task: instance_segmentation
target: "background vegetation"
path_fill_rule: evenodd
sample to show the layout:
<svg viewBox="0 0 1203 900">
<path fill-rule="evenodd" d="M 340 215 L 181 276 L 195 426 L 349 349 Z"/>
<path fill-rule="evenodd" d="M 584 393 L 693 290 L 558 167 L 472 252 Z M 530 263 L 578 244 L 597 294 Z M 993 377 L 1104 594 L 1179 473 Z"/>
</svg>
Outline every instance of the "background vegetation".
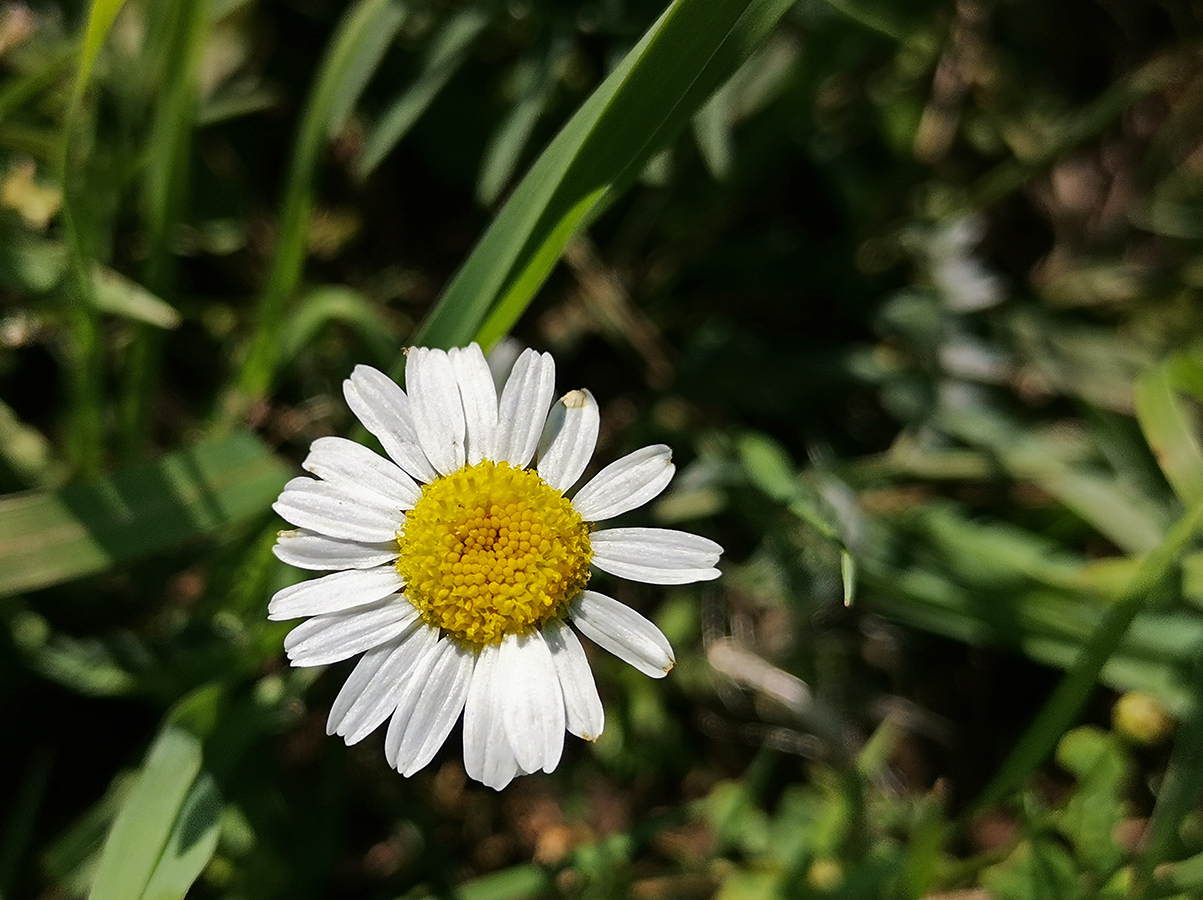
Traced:
<svg viewBox="0 0 1203 900">
<path fill-rule="evenodd" d="M 7 760 L 0 783 L 0 896 L 53 898 L 592 897 L 1096 898 L 1198 896 L 1203 890 L 1203 554 L 1197 535 L 1203 515 L 1203 14 L 1192 0 L 676 0 L 474 0 L 63 0 L 0 6 L 0 703 Z M 680 523 L 725 545 L 724 579 L 701 588 L 618 588 L 674 640 L 679 669 L 658 683 L 594 653 L 608 729 L 595 746 L 572 741 L 557 773 L 523 778 L 501 794 L 466 781 L 454 737 L 429 769 L 407 781 L 387 768 L 376 737 L 350 749 L 323 734 L 326 711 L 347 670 L 289 670 L 280 650 L 288 626 L 265 621 L 266 598 L 300 574 L 274 561 L 272 501 L 315 436 L 356 433 L 339 385 L 359 361 L 399 372 L 402 346 L 495 342 L 508 334 L 557 355 L 560 390 L 588 385 L 603 405 L 602 463 L 652 439 L 675 447 L 680 475 L 644 522 Z"/>
</svg>

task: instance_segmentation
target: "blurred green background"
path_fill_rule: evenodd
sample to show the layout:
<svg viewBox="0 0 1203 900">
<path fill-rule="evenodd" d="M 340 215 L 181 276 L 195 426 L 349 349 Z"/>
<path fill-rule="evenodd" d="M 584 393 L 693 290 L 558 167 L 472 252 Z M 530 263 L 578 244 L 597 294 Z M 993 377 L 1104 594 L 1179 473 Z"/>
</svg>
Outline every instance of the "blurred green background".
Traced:
<svg viewBox="0 0 1203 900">
<path fill-rule="evenodd" d="M 0 701 L 6 754 L 0 785 L 0 897 L 73 898 L 685 898 L 1110 898 L 1203 896 L 1203 547 L 1203 10 L 1192 0 L 677 0 L 529 0 L 454 3 L 432 0 L 33 0 L 0 4 Z M 669 524 L 715 537 L 726 549 L 720 582 L 679 588 L 607 585 L 659 623 L 677 648 L 678 669 L 656 683 L 591 649 L 608 723 L 596 745 L 570 740 L 558 772 L 522 778 L 501 794 L 465 780 L 456 732 L 431 767 L 408 781 L 386 767 L 378 734 L 351 749 L 323 733 L 327 708 L 350 668 L 289 670 L 280 649 L 288 625 L 265 621 L 267 597 L 300 576 L 270 555 L 280 523 L 269 506 L 316 436 L 356 433 L 340 384 L 358 362 L 400 374 L 403 346 L 494 343 L 505 335 L 556 355 L 559 391 L 588 386 L 603 407 L 597 466 L 649 441 L 673 445 L 678 478 L 639 524 Z"/>
</svg>

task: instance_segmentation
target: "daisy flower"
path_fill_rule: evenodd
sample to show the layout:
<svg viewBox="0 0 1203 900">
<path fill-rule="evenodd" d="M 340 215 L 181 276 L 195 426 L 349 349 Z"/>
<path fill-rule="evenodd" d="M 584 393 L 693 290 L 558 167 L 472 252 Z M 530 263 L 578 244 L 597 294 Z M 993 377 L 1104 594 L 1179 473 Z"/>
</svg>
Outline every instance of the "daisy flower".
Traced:
<svg viewBox="0 0 1203 900">
<path fill-rule="evenodd" d="M 407 393 L 377 369 L 358 365 L 343 386 L 349 408 L 384 447 L 388 459 L 350 440 L 329 436 L 315 441 L 302 467 L 317 477 L 297 477 L 288 483 L 273 508 L 298 530 L 282 532 L 273 551 L 285 564 L 332 573 L 283 589 L 270 600 L 269 619 L 309 618 L 288 634 L 283 647 L 295 666 L 322 666 L 363 654 L 332 705 L 326 730 L 356 744 L 388 720 L 384 749 L 389 763 L 407 777 L 429 764 L 463 713 L 464 762 L 469 776 L 499 790 L 519 774 L 554 770 L 561 757 L 565 731 L 593 741 L 603 731 L 603 709 L 578 632 L 650 677 L 662 677 L 675 665 L 672 649 L 661 631 L 638 612 L 589 587 L 592 569 L 650 584 L 683 584 L 716 578 L 721 546 L 705 538 L 676 530 L 640 527 L 594 529 L 596 524 L 640 507 L 661 493 L 675 473 L 669 447 L 647 446 L 608 465 L 570 496 L 594 452 L 599 426 L 598 404 L 587 390 L 572 390 L 553 405 L 554 360 L 530 349 L 519 355 L 499 394 L 482 350 L 474 344 L 449 351 L 411 347 L 406 358 Z"/>
</svg>

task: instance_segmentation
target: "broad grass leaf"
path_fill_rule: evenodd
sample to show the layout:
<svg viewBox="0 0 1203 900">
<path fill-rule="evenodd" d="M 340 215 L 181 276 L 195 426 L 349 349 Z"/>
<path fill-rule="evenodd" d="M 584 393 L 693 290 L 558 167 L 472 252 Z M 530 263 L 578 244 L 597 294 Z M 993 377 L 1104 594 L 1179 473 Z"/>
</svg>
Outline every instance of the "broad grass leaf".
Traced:
<svg viewBox="0 0 1203 900">
<path fill-rule="evenodd" d="M 218 533 L 266 512 L 291 472 L 252 434 L 242 432 L 175 451 L 152 463 L 129 466 L 112 475 L 70 485 L 57 491 L 25 493 L 0 498 L 0 596 L 29 590 L 103 571 L 117 564 L 206 535 Z"/>
<path fill-rule="evenodd" d="M 202 757 L 200 742 L 189 733 L 167 726 L 152 745 L 136 781 L 116 817 L 107 838 L 88 900 L 134 900 L 143 896 L 179 818 L 194 781 L 201 770 Z"/>
<path fill-rule="evenodd" d="M 213 777 L 203 770 L 194 782 L 181 807 L 163 853 L 153 871 L 148 884 L 142 895 L 142 900 L 181 900 L 209 861 L 217 845 L 222 807 L 222 798 Z"/>
</svg>

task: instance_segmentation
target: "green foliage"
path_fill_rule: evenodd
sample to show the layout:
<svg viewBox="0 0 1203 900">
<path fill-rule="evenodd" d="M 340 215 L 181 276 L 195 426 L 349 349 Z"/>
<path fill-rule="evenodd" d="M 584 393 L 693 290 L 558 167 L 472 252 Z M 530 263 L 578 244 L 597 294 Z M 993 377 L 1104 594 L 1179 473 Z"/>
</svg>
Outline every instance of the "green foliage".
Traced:
<svg viewBox="0 0 1203 900">
<path fill-rule="evenodd" d="M 1184 0 L 1114 4 L 752 0 L 445 2 L 430 0 L 96 0 L 7 6 L 0 14 L 0 697 L 14 762 L 0 791 L 0 898 L 522 897 L 919 898 L 987 894 L 1000 900 L 1185 897 L 1203 894 L 1203 316 L 1200 13 Z M 497 344 L 510 333 L 557 356 L 560 390 L 588 386 L 603 407 L 599 465 L 643 443 L 670 443 L 680 471 L 650 518 L 714 536 L 727 548 L 720 582 L 662 590 L 598 582 L 653 617 L 676 646 L 678 667 L 661 683 L 591 651 L 608 721 L 597 743 L 569 742 L 558 772 L 521 779 L 500 796 L 465 781 L 453 742 L 429 770 L 404 781 L 380 760 L 379 734 L 348 750 L 322 724 L 346 672 L 286 668 L 280 646 L 289 626 L 265 620 L 267 598 L 303 575 L 275 560 L 272 502 L 314 438 L 356 431 L 338 388 L 356 363 L 400 373 L 405 345 Z M 1140 698 L 1105 729 L 1111 689 Z"/>
</svg>

